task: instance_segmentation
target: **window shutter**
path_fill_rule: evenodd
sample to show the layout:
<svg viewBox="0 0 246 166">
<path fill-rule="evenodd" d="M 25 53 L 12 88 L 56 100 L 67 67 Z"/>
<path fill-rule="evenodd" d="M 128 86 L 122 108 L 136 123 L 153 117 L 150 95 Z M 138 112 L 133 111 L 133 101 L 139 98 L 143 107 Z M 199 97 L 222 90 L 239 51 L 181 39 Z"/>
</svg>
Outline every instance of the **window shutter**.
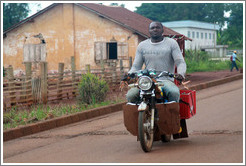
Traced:
<svg viewBox="0 0 246 166">
<path fill-rule="evenodd" d="M 95 42 L 94 48 L 95 54 L 95 60 L 96 62 L 102 60 L 107 59 L 106 50 L 106 43 L 104 42 Z"/>
<path fill-rule="evenodd" d="M 47 61 L 46 60 L 46 45 L 44 44 L 40 44 L 40 52 L 41 50 L 40 55 L 40 60 L 43 62 Z"/>
<path fill-rule="evenodd" d="M 24 45 L 23 54 L 24 60 L 22 61 L 27 62 L 44 62 L 46 59 L 46 45 L 44 44 L 26 44 Z"/>
<path fill-rule="evenodd" d="M 117 45 L 118 55 L 118 59 L 128 59 L 128 43 L 118 42 Z"/>
</svg>

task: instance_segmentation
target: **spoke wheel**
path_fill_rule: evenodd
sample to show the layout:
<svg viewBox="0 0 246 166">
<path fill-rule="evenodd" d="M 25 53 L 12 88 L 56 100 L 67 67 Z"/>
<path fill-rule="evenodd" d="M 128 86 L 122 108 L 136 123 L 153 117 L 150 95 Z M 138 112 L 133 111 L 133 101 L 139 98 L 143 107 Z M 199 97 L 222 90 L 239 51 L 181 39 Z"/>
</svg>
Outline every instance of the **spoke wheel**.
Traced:
<svg viewBox="0 0 246 166">
<path fill-rule="evenodd" d="M 153 130 L 151 133 L 151 116 L 146 113 L 146 111 L 141 111 L 140 113 L 139 111 L 138 122 L 138 133 L 141 146 L 144 152 L 148 152 L 151 151 L 153 142 Z"/>
</svg>

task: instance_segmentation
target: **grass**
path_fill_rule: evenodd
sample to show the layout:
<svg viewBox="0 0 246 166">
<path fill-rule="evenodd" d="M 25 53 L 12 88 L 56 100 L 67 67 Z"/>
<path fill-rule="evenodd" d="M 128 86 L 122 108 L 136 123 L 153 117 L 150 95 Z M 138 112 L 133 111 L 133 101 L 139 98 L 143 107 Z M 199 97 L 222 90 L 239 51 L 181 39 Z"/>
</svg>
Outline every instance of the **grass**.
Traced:
<svg viewBox="0 0 246 166">
<path fill-rule="evenodd" d="M 83 104 L 64 105 L 54 106 L 46 106 L 42 105 L 34 106 L 31 109 L 27 110 L 21 110 L 21 111 L 14 108 L 9 111 L 3 113 L 3 128 L 4 130 L 14 128 L 25 125 L 53 118 L 76 113 L 84 111 L 90 109 L 109 105 L 119 103 L 124 101 L 122 100 L 117 100 L 113 101 L 106 101 L 89 105 Z"/>
<path fill-rule="evenodd" d="M 215 71 L 222 70 L 230 70 L 231 65 L 231 61 L 229 60 L 224 61 L 214 60 L 210 60 L 211 55 L 206 52 L 190 50 L 189 50 L 185 52 L 185 59 L 187 66 L 187 73 L 189 74 L 195 72 Z M 242 56 L 238 56 L 238 58 L 240 61 L 241 62 L 236 62 L 239 68 L 242 68 L 243 66 L 243 58 Z"/>
</svg>

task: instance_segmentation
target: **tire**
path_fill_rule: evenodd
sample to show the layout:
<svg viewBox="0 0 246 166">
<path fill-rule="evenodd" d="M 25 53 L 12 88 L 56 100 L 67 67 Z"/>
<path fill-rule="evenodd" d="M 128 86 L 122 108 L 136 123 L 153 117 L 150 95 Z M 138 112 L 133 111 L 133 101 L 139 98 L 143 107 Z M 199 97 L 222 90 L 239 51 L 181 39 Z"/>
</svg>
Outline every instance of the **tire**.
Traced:
<svg viewBox="0 0 246 166">
<path fill-rule="evenodd" d="M 151 133 L 150 124 L 151 120 L 151 116 L 146 114 L 146 111 L 141 111 L 139 112 L 138 121 L 138 134 L 141 146 L 143 151 L 146 152 L 150 152 L 152 148 L 153 142 L 153 138 L 154 136 L 152 131 Z"/>
<path fill-rule="evenodd" d="M 163 134 L 165 135 L 161 135 L 161 140 L 163 143 L 168 142 L 172 141 L 171 140 L 171 135 L 169 135 Z"/>
</svg>

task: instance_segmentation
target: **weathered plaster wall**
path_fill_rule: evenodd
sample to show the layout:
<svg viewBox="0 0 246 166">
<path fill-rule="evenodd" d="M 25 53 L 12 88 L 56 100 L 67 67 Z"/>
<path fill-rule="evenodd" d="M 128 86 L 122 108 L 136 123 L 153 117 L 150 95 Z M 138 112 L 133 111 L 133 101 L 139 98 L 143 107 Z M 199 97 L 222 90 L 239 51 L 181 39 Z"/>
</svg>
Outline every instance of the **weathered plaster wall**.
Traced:
<svg viewBox="0 0 246 166">
<path fill-rule="evenodd" d="M 129 56 L 135 56 L 136 48 L 138 44 L 138 36 L 133 34 L 134 33 L 113 22 L 105 18 L 100 17 L 96 14 L 88 11 L 78 6 L 75 6 L 75 42 L 76 48 L 75 53 L 76 57 L 76 66 L 80 68 L 84 68 L 86 64 L 90 63 L 91 66 L 100 67 L 100 65 L 97 66 L 94 60 L 94 42 L 98 42 L 100 41 L 105 42 L 109 42 L 114 37 L 117 42 L 123 42 L 128 43 L 128 48 Z M 128 63 L 124 63 L 126 65 L 127 67 Z"/>
<path fill-rule="evenodd" d="M 134 57 L 135 55 L 136 48 L 139 42 L 139 37 L 132 32 L 121 26 L 84 9 L 81 7 L 71 4 L 60 4 L 40 15 L 35 18 L 33 22 L 28 22 L 13 30 L 7 33 L 7 37 L 3 39 L 3 61 L 4 67 L 13 66 L 15 70 L 24 70 L 23 59 L 23 45 L 29 43 L 36 44 L 41 43 L 39 39 L 32 37 L 40 33 L 41 33 L 45 40 L 47 53 L 46 60 L 48 63 L 48 70 L 58 70 L 58 63 L 62 62 L 65 63 L 65 69 L 70 69 L 71 56 L 75 56 L 76 68 L 79 70 L 84 68 L 86 64 L 91 64 L 92 68 L 101 67 L 94 62 L 94 42 L 99 41 L 109 42 L 114 37 L 119 42 L 127 42 L 129 55 L 130 56 Z M 127 62 L 124 66 L 128 66 Z"/>
<path fill-rule="evenodd" d="M 35 18 L 33 22 L 28 22 L 13 30 L 7 33 L 7 37 L 3 39 L 3 63 L 6 68 L 9 64 L 13 66 L 15 70 L 20 69 L 24 70 L 24 65 L 22 64 L 23 60 L 23 50 L 24 44 L 37 44 L 41 41 L 37 38 L 32 37 L 40 33 L 41 33 L 46 43 L 46 48 L 47 52 L 46 61 L 48 61 L 48 65 L 49 69 L 57 69 L 57 62 L 62 60 L 64 46 L 63 31 L 63 17 L 62 5 L 58 5 L 52 9 L 47 11 Z"/>
</svg>

